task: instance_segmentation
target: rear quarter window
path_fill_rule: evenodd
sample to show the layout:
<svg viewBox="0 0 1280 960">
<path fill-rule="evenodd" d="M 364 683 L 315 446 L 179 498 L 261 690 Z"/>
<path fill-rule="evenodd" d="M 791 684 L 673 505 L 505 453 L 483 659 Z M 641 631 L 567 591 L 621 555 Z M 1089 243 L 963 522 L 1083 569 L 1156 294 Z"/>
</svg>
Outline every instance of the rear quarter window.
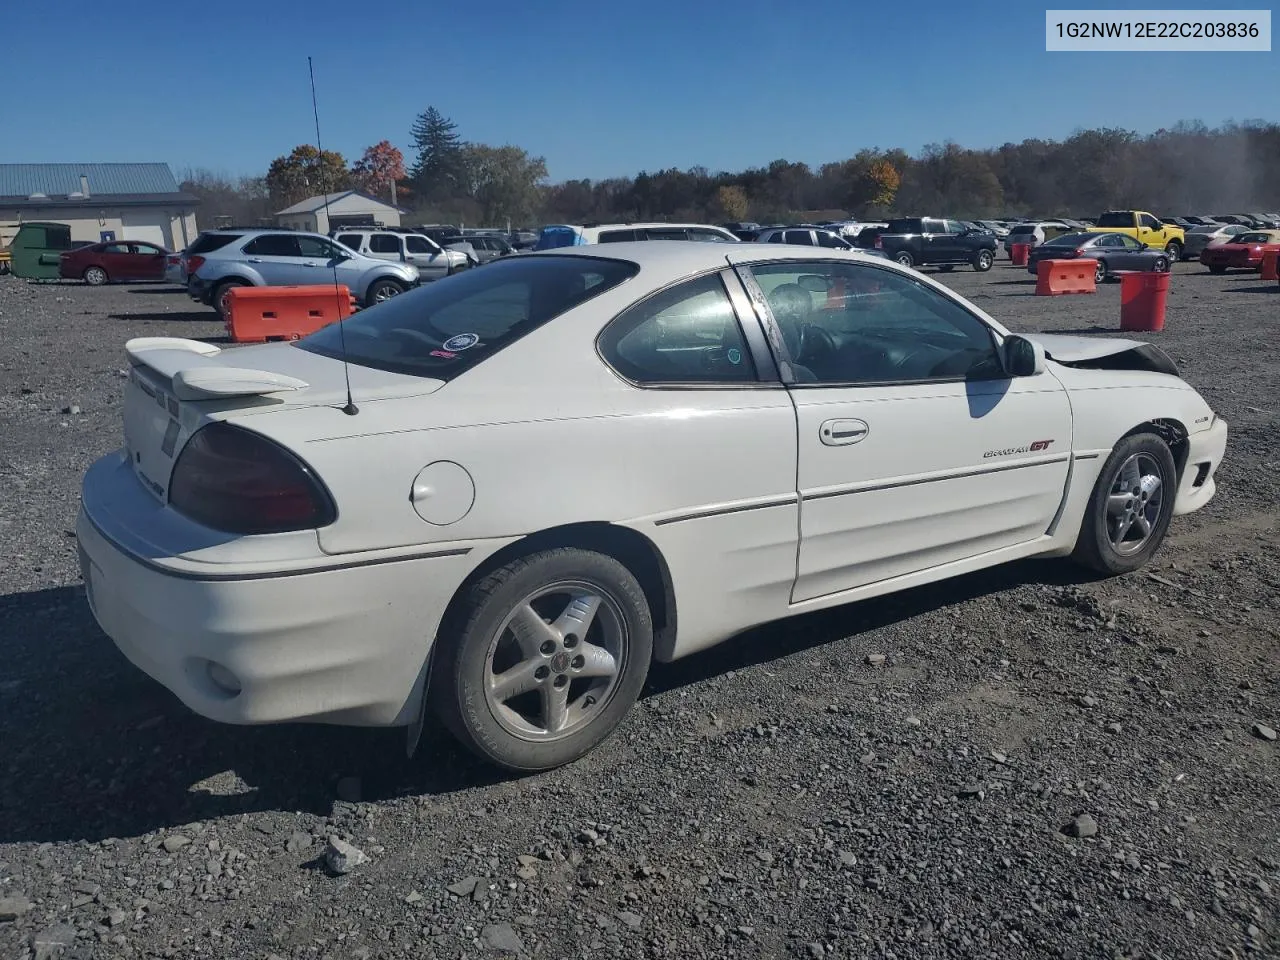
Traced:
<svg viewBox="0 0 1280 960">
<path fill-rule="evenodd" d="M 218 250 L 241 238 L 240 234 L 201 234 L 186 252 L 190 255 L 198 255 Z"/>
</svg>

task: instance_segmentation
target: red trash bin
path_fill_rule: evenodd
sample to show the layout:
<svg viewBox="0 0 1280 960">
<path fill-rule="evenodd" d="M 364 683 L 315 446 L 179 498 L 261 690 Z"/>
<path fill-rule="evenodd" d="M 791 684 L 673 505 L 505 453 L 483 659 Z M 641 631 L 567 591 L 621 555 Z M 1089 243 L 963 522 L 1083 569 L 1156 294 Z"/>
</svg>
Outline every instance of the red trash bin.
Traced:
<svg viewBox="0 0 1280 960">
<path fill-rule="evenodd" d="M 1121 316 L 1120 329 L 1126 331 L 1160 331 L 1164 329 L 1166 306 L 1171 272 L 1126 272 L 1121 277 Z"/>
<path fill-rule="evenodd" d="M 1009 246 L 1010 257 L 1012 266 L 1026 266 L 1028 262 L 1030 245 L 1023 243 L 1014 243 Z"/>
</svg>

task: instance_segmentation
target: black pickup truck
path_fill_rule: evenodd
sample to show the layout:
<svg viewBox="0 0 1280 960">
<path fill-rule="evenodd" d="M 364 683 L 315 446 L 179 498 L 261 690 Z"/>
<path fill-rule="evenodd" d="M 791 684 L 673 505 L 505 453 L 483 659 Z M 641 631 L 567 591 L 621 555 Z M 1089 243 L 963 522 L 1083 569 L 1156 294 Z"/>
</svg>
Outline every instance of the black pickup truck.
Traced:
<svg viewBox="0 0 1280 960">
<path fill-rule="evenodd" d="M 956 264 L 970 264 L 978 272 L 988 271 L 994 263 L 998 240 L 994 234 L 988 231 L 976 229 L 961 221 L 937 218 L 900 218 L 891 220 L 875 240 L 875 246 L 890 258 L 906 266 L 937 265 L 944 271 L 952 270 Z"/>
</svg>

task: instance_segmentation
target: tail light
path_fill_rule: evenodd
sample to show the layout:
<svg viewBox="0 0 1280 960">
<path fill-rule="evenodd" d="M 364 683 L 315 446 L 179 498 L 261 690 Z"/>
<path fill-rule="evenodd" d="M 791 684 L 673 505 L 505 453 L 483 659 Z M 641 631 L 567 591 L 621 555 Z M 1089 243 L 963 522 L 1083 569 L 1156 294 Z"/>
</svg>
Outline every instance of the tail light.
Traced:
<svg viewBox="0 0 1280 960">
<path fill-rule="evenodd" d="M 199 270 L 205 261 L 205 258 L 201 256 L 192 256 L 187 259 L 186 271 L 188 275 L 193 274 Z"/>
<path fill-rule="evenodd" d="M 198 429 L 185 446 L 174 467 L 169 490 L 169 504 L 185 516 L 214 530 L 247 535 L 285 532 L 324 527 L 336 520 L 336 508 L 330 495 L 311 468 L 284 447 L 256 433 L 221 421 Z"/>
<path fill-rule="evenodd" d="M 874 249 L 883 249 L 883 242 L 881 236 L 877 235 L 874 241 Z"/>
<path fill-rule="evenodd" d="M 1084 247 L 1079 247 L 1074 251 L 1077 256 L 1083 256 L 1086 252 Z"/>
</svg>

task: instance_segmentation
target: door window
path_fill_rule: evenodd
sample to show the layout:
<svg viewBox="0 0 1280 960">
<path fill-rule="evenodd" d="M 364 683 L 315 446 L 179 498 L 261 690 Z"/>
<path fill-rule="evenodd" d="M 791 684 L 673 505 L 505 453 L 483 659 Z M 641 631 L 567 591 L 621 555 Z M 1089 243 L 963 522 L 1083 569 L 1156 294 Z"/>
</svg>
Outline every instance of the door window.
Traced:
<svg viewBox="0 0 1280 960">
<path fill-rule="evenodd" d="M 359 251 L 361 244 L 362 238 L 360 234 L 342 234 L 337 237 L 338 242 L 348 247 L 353 251 Z"/>
<path fill-rule="evenodd" d="M 162 253 L 161 249 L 151 244 L 136 242 L 131 245 L 131 252 L 138 255 L 153 256 Z"/>
<path fill-rule="evenodd" d="M 687 238 L 692 241 L 713 242 L 731 242 L 729 238 L 725 237 L 713 230 L 705 229 L 689 228 L 687 231 Z"/>
<path fill-rule="evenodd" d="M 688 239 L 685 229 L 670 229 L 648 228 L 645 232 L 647 240 L 679 240 L 683 241 Z"/>
<path fill-rule="evenodd" d="M 601 232 L 598 239 L 600 243 L 621 242 L 628 242 L 635 241 L 637 237 L 635 230 L 613 230 Z"/>
<path fill-rule="evenodd" d="M 893 272 L 856 263 L 770 263 L 750 268 L 768 301 L 801 382 L 832 384 L 862 384 L 967 379 L 996 379 L 1005 377 L 994 337 L 987 325 L 960 305 L 920 282 Z"/>
<path fill-rule="evenodd" d="M 405 238 L 406 249 L 409 253 L 433 255 L 437 252 L 432 243 L 426 237 L 409 236 Z"/>
<path fill-rule="evenodd" d="M 847 242 L 831 233 L 819 230 L 816 234 L 818 242 L 818 246 L 826 248 L 841 249 L 849 249 L 850 245 Z"/>
<path fill-rule="evenodd" d="M 1127 235 L 1117 235 L 1118 245 L 1128 251 L 1135 251 L 1141 249 L 1141 244 L 1135 239 Z"/>
<path fill-rule="evenodd" d="M 1122 239 L 1122 235 L 1112 234 L 1107 234 L 1098 238 L 1096 246 L 1107 248 L 1119 248 L 1124 246 Z"/>
<path fill-rule="evenodd" d="M 246 244 L 243 249 L 243 253 L 254 256 L 296 257 L 301 256 L 298 237 L 290 234 L 264 234 L 253 239 Z"/>
<path fill-rule="evenodd" d="M 804 245 L 813 246 L 813 241 L 811 232 L 807 230 L 790 230 L 785 232 L 783 242 L 787 244 L 796 245 Z"/>
<path fill-rule="evenodd" d="M 369 250 L 374 253 L 391 253 L 398 254 L 401 249 L 399 236 L 392 234 L 374 234 L 369 237 Z"/>
<path fill-rule="evenodd" d="M 113 243 L 103 247 L 102 252 L 106 254 L 128 254 L 130 251 L 128 243 Z"/>
<path fill-rule="evenodd" d="M 756 381 L 755 369 L 729 298 L 718 274 L 709 275 L 669 288 L 633 306 L 616 318 L 602 333 L 599 343 L 604 358 L 623 377 L 640 384 L 685 383 L 743 383 Z"/>
<path fill-rule="evenodd" d="M 945 222 L 941 220 L 926 219 L 922 221 L 922 232 L 928 234 L 941 234 L 946 232 L 946 226 Z"/>
<path fill-rule="evenodd" d="M 1149 229 L 1160 229 L 1162 224 L 1153 216 L 1146 214 L 1140 216 L 1141 227 Z"/>
<path fill-rule="evenodd" d="M 334 243 L 324 238 L 309 236 L 298 236 L 299 255 L 305 257 L 328 259 L 349 255 L 340 250 Z"/>
</svg>

